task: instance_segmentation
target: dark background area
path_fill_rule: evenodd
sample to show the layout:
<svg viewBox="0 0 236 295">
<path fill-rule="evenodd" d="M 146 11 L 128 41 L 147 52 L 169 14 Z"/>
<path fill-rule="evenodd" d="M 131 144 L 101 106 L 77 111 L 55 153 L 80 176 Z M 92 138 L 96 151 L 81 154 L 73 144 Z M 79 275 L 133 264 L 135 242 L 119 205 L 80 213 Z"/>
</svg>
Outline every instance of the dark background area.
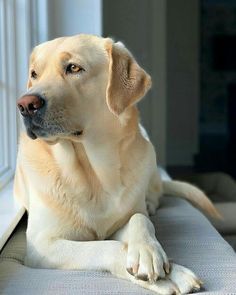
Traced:
<svg viewBox="0 0 236 295">
<path fill-rule="evenodd" d="M 140 63 L 153 76 L 153 89 L 139 106 L 142 114 L 142 121 L 147 129 L 156 148 L 160 163 L 167 166 L 169 172 L 176 176 L 192 172 L 202 172 L 223 171 L 236 177 L 236 126 L 236 57 L 236 1 L 226 0 L 192 0 L 166 1 L 164 5 L 161 1 L 150 0 L 142 1 L 115 1 L 103 0 L 103 36 L 111 36 L 118 40 L 122 40 L 134 54 Z"/>
<path fill-rule="evenodd" d="M 236 1 L 215 1 L 203 0 L 201 3 L 201 48 L 200 46 L 201 54 L 200 66 L 201 72 L 201 89 L 199 122 L 200 126 L 200 141 L 199 152 L 195 159 L 195 165 L 198 171 L 224 171 L 236 177 L 235 163 L 236 139 L 236 105 L 235 103 L 236 89 Z"/>
</svg>

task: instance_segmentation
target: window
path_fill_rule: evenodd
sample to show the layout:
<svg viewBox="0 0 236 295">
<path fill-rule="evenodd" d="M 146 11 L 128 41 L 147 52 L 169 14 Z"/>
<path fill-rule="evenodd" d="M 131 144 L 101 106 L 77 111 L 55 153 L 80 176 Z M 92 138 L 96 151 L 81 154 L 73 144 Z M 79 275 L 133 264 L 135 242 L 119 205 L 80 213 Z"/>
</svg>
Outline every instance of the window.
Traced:
<svg viewBox="0 0 236 295">
<path fill-rule="evenodd" d="M 17 144 L 19 120 L 18 113 L 16 109 L 16 100 L 19 95 L 25 91 L 28 63 L 28 58 L 32 47 L 37 43 L 47 39 L 47 0 L 0 0 L 0 190 L 13 178 L 15 167 Z M 40 10 L 40 18 L 37 16 Z"/>
<path fill-rule="evenodd" d="M 0 5 L 1 5 L 0 10 L 0 60 L 1 67 L 0 72 L 0 99 L 1 103 L 0 108 L 0 180 L 0 188 L 4 186 L 12 177 L 14 173 L 16 149 L 16 109 L 15 105 L 16 93 L 16 75 L 15 71 L 16 65 L 15 40 L 15 35 L 14 10 L 12 6 L 13 1 L 5 1 L 1 0 Z"/>
</svg>

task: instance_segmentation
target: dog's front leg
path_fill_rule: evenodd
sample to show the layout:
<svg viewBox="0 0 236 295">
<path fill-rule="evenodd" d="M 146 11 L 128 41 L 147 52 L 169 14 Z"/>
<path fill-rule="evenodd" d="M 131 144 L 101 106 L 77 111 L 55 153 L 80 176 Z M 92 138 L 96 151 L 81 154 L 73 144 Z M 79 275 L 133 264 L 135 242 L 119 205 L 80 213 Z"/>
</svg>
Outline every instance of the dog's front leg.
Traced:
<svg viewBox="0 0 236 295">
<path fill-rule="evenodd" d="M 152 282 L 157 280 L 159 278 L 164 278 L 169 272 L 169 264 L 167 256 L 164 251 L 162 247 L 155 237 L 155 229 L 152 223 L 149 218 L 142 214 L 137 213 L 132 216 L 127 224 L 113 235 L 112 238 L 128 243 L 128 249 L 126 265 L 127 271 L 138 279 L 140 279 Z"/>
<path fill-rule="evenodd" d="M 159 288 L 162 287 L 161 294 L 185 294 L 200 289 L 202 283 L 201 282 L 192 271 L 182 266 L 173 263 L 169 264 L 168 259 L 162 247 L 155 237 L 155 229 L 149 218 L 142 214 L 138 213 L 132 216 L 128 224 L 114 234 L 112 238 L 125 242 L 127 242 L 128 246 L 127 258 L 126 265 L 127 271 L 135 277 L 137 282 L 144 287 L 155 291 L 160 292 Z M 170 290 L 171 290 L 177 293 L 171 293 Z"/>
<path fill-rule="evenodd" d="M 62 239 L 48 240 L 45 238 L 35 239 L 34 242 L 27 241 L 27 254 L 25 260 L 25 264 L 32 267 L 65 269 L 84 270 L 100 270 L 109 271 L 112 273 L 122 275 L 122 270 L 125 274 L 125 265 L 127 250 L 124 243 L 117 241 L 106 240 L 104 241 L 74 241 Z"/>
<path fill-rule="evenodd" d="M 28 240 L 28 247 L 26 261 L 27 266 L 45 268 L 69 269 L 80 270 L 94 270 L 109 271 L 114 275 L 123 279 L 126 279 L 147 289 L 152 290 L 162 295 L 177 294 L 178 290 L 173 282 L 169 280 L 160 280 L 155 284 L 150 284 L 149 282 L 138 280 L 132 275 L 128 273 L 126 269 L 127 250 L 127 246 L 124 242 L 110 240 L 100 241 L 93 241 L 85 242 L 65 240 L 60 239 L 52 241 L 46 241 L 46 238 L 38 240 L 37 238 L 34 242 L 35 247 Z"/>
</svg>

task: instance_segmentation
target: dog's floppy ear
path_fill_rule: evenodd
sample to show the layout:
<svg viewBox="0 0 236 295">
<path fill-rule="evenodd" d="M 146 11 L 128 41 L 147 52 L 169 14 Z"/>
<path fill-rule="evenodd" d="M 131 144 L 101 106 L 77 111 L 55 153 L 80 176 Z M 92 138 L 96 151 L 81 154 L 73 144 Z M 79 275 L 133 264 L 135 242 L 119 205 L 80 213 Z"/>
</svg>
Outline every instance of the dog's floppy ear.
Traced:
<svg viewBox="0 0 236 295">
<path fill-rule="evenodd" d="M 139 66 L 134 58 L 128 50 L 124 46 L 121 42 L 115 43 L 110 39 L 107 43 L 106 47 L 109 57 L 109 76 L 107 89 L 106 94 L 106 101 L 109 108 L 111 112 L 118 116 L 128 107 L 138 102 L 146 93 L 150 89 L 151 85 L 151 77 Z"/>
</svg>

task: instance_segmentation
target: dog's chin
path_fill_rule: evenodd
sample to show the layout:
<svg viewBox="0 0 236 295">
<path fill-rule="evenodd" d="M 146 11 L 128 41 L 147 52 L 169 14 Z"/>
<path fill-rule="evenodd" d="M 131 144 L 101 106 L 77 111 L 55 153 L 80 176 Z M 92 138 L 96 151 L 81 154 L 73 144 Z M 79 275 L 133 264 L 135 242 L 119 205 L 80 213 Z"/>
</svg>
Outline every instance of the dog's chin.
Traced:
<svg viewBox="0 0 236 295">
<path fill-rule="evenodd" d="M 50 145 L 54 145 L 58 143 L 59 139 L 60 138 L 43 138 L 43 139 L 46 143 Z"/>
</svg>

